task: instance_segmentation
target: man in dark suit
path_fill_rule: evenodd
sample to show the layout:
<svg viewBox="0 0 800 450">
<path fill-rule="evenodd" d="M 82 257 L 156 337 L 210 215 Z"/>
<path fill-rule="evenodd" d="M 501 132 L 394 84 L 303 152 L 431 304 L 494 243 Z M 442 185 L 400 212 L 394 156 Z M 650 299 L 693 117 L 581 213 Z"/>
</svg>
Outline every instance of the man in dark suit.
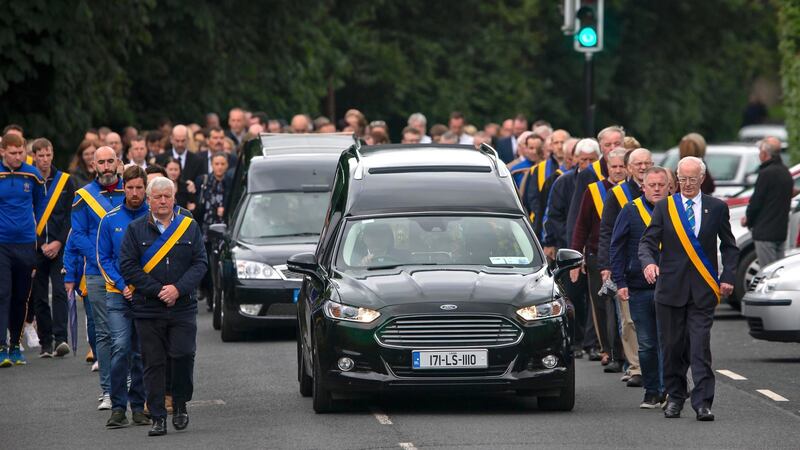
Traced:
<svg viewBox="0 0 800 450">
<path fill-rule="evenodd" d="M 691 393 L 691 403 L 699 421 L 714 421 L 714 416 L 710 409 L 714 400 L 715 378 L 711 366 L 710 332 L 713 324 L 714 310 L 722 295 L 726 296 L 732 293 L 738 254 L 738 249 L 731 230 L 728 206 L 723 201 L 701 193 L 700 187 L 706 172 L 705 164 L 697 157 L 685 157 L 678 163 L 678 180 L 681 192 L 656 203 L 651 223 L 640 241 L 639 256 L 647 283 L 656 284 L 655 297 L 658 328 L 661 332 L 664 363 L 664 383 L 668 401 L 664 414 L 668 418 L 678 418 L 687 396 L 687 370 L 690 366 L 695 387 Z M 719 249 L 722 255 L 723 269 L 718 279 L 717 237 L 720 241 Z"/>
<path fill-rule="evenodd" d="M 207 175 L 212 173 L 212 159 L 215 154 L 220 152 L 224 152 L 224 145 L 225 133 L 223 129 L 219 127 L 212 127 L 208 129 L 206 137 L 210 150 L 198 152 L 200 159 L 203 163 L 204 170 L 201 175 Z M 228 171 L 233 172 L 236 166 L 237 160 L 237 156 L 233 153 L 227 153 L 228 167 Z"/>
<path fill-rule="evenodd" d="M 165 168 L 170 159 L 175 159 L 181 163 L 181 176 L 183 180 L 189 180 L 194 181 L 201 175 L 207 173 L 205 165 L 206 161 L 202 160 L 199 155 L 188 151 L 188 129 L 183 125 L 176 125 L 173 129 L 170 139 L 172 148 L 157 156 L 156 163 Z"/>
<path fill-rule="evenodd" d="M 518 114 L 513 121 L 513 135 L 498 139 L 496 145 L 496 149 L 500 158 L 507 164 L 515 159 L 517 151 L 517 140 L 520 135 L 527 130 L 528 126 L 527 118 L 523 114 Z"/>
</svg>

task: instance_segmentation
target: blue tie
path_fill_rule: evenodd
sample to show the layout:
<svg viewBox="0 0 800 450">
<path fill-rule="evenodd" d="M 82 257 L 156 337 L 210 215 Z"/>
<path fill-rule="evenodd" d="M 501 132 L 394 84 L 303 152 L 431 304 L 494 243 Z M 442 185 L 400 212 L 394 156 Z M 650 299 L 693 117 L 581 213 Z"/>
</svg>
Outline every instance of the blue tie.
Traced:
<svg viewBox="0 0 800 450">
<path fill-rule="evenodd" d="M 696 235 L 695 228 L 695 219 L 693 207 L 694 203 L 693 200 L 689 199 L 686 202 L 686 209 L 688 222 L 694 234 Z"/>
</svg>

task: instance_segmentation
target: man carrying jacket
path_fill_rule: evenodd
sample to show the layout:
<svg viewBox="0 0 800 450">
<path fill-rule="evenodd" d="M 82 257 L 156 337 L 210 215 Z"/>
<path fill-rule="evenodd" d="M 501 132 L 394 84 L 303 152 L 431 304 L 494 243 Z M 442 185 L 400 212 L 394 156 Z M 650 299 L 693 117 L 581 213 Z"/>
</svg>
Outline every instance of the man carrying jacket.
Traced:
<svg viewBox="0 0 800 450">
<path fill-rule="evenodd" d="M 193 219 L 180 215 L 175 206 L 175 184 L 167 178 L 157 177 L 147 185 L 147 196 L 151 212 L 131 222 L 126 230 L 120 250 L 120 272 L 126 283 L 133 287 L 132 312 L 140 340 L 144 371 L 144 380 L 148 406 L 153 420 L 153 425 L 148 434 L 153 437 L 167 434 L 166 421 L 167 413 L 164 402 L 165 386 L 165 369 L 167 357 L 171 358 L 171 380 L 174 409 L 172 423 L 176 430 L 184 430 L 190 421 L 185 404 L 192 399 L 194 357 L 196 349 L 196 321 L 197 305 L 192 294 L 199 285 L 207 269 L 207 258 L 200 228 Z"/>
</svg>

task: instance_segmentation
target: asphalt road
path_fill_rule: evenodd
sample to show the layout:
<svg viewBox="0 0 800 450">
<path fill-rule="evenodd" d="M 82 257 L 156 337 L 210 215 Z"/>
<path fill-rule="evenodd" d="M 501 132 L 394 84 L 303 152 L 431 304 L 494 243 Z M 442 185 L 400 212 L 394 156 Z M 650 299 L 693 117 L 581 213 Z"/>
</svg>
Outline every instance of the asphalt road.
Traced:
<svg viewBox="0 0 800 450">
<path fill-rule="evenodd" d="M 302 398 L 297 391 L 294 333 L 274 333 L 246 342 L 225 345 L 211 327 L 210 313 L 200 313 L 195 378 L 195 399 L 190 406 L 191 424 L 186 431 L 176 432 L 170 427 L 167 437 L 147 438 L 148 426 L 106 431 L 104 425 L 110 413 L 97 411 L 98 379 L 82 359 L 88 345 L 81 340 L 78 358 L 43 360 L 28 351 L 29 365 L 0 370 L 0 448 L 138 448 L 146 447 L 181 448 L 302 448 L 325 449 L 382 448 L 701 448 L 800 448 L 800 345 L 755 341 L 747 335 L 745 322 L 725 306 L 720 306 L 713 332 L 714 369 L 731 371 L 727 376 L 718 373 L 714 423 L 698 423 L 687 403 L 682 419 L 665 420 L 660 410 L 639 410 L 643 390 L 625 387 L 617 374 L 603 374 L 600 365 L 583 360 L 577 364 L 577 400 L 575 410 L 567 414 L 537 411 L 535 399 L 474 393 L 457 396 L 414 396 L 379 398 L 346 402 L 340 414 L 314 415 L 310 399 Z M 773 393 L 788 401 L 776 401 Z"/>
</svg>

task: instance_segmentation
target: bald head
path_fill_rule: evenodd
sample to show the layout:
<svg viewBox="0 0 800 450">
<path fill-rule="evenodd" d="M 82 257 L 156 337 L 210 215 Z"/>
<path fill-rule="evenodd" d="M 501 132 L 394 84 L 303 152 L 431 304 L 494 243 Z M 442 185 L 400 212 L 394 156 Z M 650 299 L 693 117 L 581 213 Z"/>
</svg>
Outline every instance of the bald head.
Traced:
<svg viewBox="0 0 800 450">
<path fill-rule="evenodd" d="M 182 125 L 177 125 L 173 127 L 170 140 L 174 150 L 179 154 L 182 154 L 186 149 L 188 142 L 188 130 L 186 126 Z"/>
<path fill-rule="evenodd" d="M 302 114 L 298 114 L 293 117 L 290 125 L 292 133 L 308 133 L 310 130 L 310 122 L 307 116 Z"/>
<path fill-rule="evenodd" d="M 109 146 L 102 146 L 95 150 L 93 164 L 97 179 L 101 185 L 108 186 L 117 182 L 117 171 L 120 161 L 114 149 Z"/>
<path fill-rule="evenodd" d="M 244 130 L 245 124 L 245 112 L 240 108 L 234 108 L 229 111 L 228 120 L 228 124 L 230 129 L 233 133 L 238 135 Z"/>
<path fill-rule="evenodd" d="M 765 138 L 760 142 L 759 149 L 761 153 L 761 158 L 762 162 L 780 156 L 782 144 L 780 140 L 775 137 L 770 136 Z"/>
</svg>

